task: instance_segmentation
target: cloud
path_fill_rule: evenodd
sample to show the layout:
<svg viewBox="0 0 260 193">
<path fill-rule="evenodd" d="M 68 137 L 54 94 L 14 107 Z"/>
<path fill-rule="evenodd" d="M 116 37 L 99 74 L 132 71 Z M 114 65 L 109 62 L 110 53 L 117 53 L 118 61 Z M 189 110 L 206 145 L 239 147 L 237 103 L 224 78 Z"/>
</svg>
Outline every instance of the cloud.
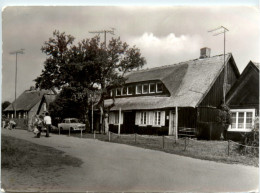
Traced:
<svg viewBox="0 0 260 193">
<path fill-rule="evenodd" d="M 142 55 L 144 55 L 150 68 L 151 67 L 165 65 L 172 61 L 172 62 L 177 60 L 181 61 L 183 59 L 187 58 L 187 56 L 192 57 L 193 55 L 196 59 L 199 55 L 198 54 L 202 44 L 202 38 L 199 36 L 184 35 L 176 36 L 173 32 L 165 36 L 158 37 L 151 33 L 146 32 L 140 37 L 130 38 L 130 45 L 136 45 L 141 51 Z"/>
</svg>

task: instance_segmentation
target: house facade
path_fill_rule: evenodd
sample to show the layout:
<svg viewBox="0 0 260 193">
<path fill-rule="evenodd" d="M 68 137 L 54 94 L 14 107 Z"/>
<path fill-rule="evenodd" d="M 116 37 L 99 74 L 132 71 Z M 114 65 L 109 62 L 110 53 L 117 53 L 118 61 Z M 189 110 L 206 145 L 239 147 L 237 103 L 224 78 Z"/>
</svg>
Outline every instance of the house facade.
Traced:
<svg viewBox="0 0 260 193">
<path fill-rule="evenodd" d="M 257 63 L 250 61 L 242 73 L 238 80 L 231 89 L 227 95 L 227 103 L 231 110 L 232 116 L 232 123 L 228 129 L 227 136 L 229 138 L 233 138 L 235 139 L 241 137 L 241 134 L 251 131 L 254 126 L 254 122 L 257 117 L 259 117 L 259 63 Z"/>
<path fill-rule="evenodd" d="M 18 127 L 23 127 L 23 128 L 31 124 L 33 115 L 36 115 L 43 95 L 52 93 L 52 91 L 44 90 L 37 90 L 33 88 L 35 87 L 31 87 L 29 90 L 25 90 L 16 100 L 16 101 L 12 103 L 5 109 L 4 108 L 4 113 L 8 120 L 9 119 L 14 119 L 15 121 L 18 125 Z M 14 113 L 14 109 L 16 109 L 16 118 L 14 114 Z"/>
<path fill-rule="evenodd" d="M 127 75 L 124 88 L 111 88 L 110 95 L 104 103 L 108 106 L 114 103 L 109 113 L 109 127 L 110 131 L 118 132 L 118 128 L 123 133 L 138 133 L 147 134 L 170 135 L 175 135 L 184 129 L 196 129 L 198 125 L 205 123 L 213 123 L 217 122 L 216 117 L 218 112 L 218 108 L 223 101 L 224 62 L 224 55 L 210 57 L 210 48 L 202 48 L 200 58 L 172 65 L 165 66 L 144 70 L 135 71 Z M 232 54 L 226 54 L 226 60 L 227 84 L 225 92 L 227 93 L 239 77 L 240 75 L 234 60 Z"/>
<path fill-rule="evenodd" d="M 37 113 L 39 115 L 45 114 L 44 113 L 49 111 L 49 107 L 50 103 L 54 101 L 57 95 L 53 94 L 45 94 L 43 95 L 38 108 Z"/>
</svg>

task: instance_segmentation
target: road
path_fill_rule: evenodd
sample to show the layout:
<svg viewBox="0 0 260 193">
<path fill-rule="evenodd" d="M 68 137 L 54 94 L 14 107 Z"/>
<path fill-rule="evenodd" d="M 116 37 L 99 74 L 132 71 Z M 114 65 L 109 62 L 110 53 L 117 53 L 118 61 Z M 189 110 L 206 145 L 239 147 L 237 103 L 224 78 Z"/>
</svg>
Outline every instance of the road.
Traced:
<svg viewBox="0 0 260 193">
<path fill-rule="evenodd" d="M 190 158 L 182 156 L 170 154 L 163 152 L 146 149 L 120 144 L 104 142 L 92 139 L 83 139 L 61 135 L 53 135 L 49 138 L 33 138 L 33 133 L 21 130 L 2 130 L 2 134 L 19 138 L 24 139 L 37 144 L 53 147 L 63 151 L 67 154 L 81 159 L 84 162 L 80 168 L 68 169 L 61 178 L 66 183 L 58 187 L 48 187 L 47 183 L 44 191 L 151 191 L 202 192 L 245 192 L 258 190 L 259 183 L 258 168 L 254 167 L 234 164 L 227 164 Z"/>
</svg>

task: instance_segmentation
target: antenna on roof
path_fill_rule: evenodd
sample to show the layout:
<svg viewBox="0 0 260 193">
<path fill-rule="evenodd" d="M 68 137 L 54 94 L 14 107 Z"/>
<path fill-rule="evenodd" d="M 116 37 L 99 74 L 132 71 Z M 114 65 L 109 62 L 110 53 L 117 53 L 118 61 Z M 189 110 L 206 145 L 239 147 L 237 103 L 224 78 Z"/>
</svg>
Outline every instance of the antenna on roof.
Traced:
<svg viewBox="0 0 260 193">
<path fill-rule="evenodd" d="M 226 67 L 227 69 L 225 62 L 226 64 L 225 58 L 226 58 L 225 54 L 226 40 L 226 32 L 230 31 L 226 28 L 227 27 L 221 26 L 220 27 L 207 31 L 210 32 L 217 32 L 213 34 L 213 36 L 217 36 L 221 34 L 224 34 L 224 76 L 223 91 L 223 102 L 225 105 L 225 98 L 227 85 L 226 80 L 227 82 L 227 71 Z"/>
<path fill-rule="evenodd" d="M 115 28 L 111 28 L 111 30 L 105 30 L 93 31 L 89 31 L 89 33 L 95 33 L 99 35 L 102 33 L 104 33 L 104 37 L 105 49 L 106 47 L 106 34 L 109 33 L 112 35 L 116 35 L 114 34 Z"/>
</svg>

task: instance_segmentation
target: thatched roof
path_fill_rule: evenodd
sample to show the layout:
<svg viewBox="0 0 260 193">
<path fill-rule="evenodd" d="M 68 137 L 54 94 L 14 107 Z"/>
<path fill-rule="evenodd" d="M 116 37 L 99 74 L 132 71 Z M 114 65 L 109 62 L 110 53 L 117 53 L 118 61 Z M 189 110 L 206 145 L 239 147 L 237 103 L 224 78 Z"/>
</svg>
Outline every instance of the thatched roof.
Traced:
<svg viewBox="0 0 260 193">
<path fill-rule="evenodd" d="M 132 83 L 144 81 L 155 80 L 161 80 L 169 91 L 170 95 L 169 97 L 165 96 L 141 96 L 135 97 L 115 98 L 115 106 L 110 110 L 117 110 L 120 108 L 124 110 L 153 109 L 175 107 L 195 107 L 199 105 L 203 98 L 208 92 L 211 87 L 221 72 L 224 66 L 223 62 L 225 57 L 222 55 L 218 55 L 209 58 L 197 59 L 172 65 L 165 66 L 144 70 L 135 71 L 128 75 L 126 83 Z M 233 59 L 232 54 L 226 54 L 226 63 L 232 58 Z M 105 101 L 105 105 L 108 105 L 112 103 L 111 99 Z M 235 64 L 234 66 L 235 70 L 238 76 L 239 72 Z"/>
<path fill-rule="evenodd" d="M 15 108 L 16 106 L 16 111 L 28 111 L 32 108 L 41 100 L 43 95 L 46 94 L 51 93 L 51 91 L 45 90 L 26 90 L 16 99 Z M 8 106 L 4 111 L 14 111 L 13 106 L 14 102 Z"/>
</svg>

